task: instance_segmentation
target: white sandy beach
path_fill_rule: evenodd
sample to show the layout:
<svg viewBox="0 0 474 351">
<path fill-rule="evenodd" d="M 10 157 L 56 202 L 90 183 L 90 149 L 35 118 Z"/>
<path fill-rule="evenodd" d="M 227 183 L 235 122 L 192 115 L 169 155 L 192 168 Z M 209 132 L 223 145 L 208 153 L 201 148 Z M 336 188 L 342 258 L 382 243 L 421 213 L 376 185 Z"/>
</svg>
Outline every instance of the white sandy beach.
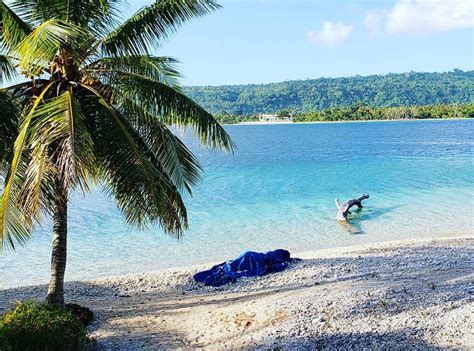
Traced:
<svg viewBox="0 0 474 351">
<path fill-rule="evenodd" d="M 67 302 L 75 302 L 90 308 L 95 312 L 95 320 L 89 328 L 90 336 L 97 340 L 98 349 L 130 350 L 139 349 L 272 349 L 276 348 L 291 349 L 305 348 L 322 349 L 408 349 L 412 350 L 455 349 L 474 349 L 473 325 L 474 261 L 474 235 L 462 237 L 414 240 L 375 244 L 365 246 L 323 250 L 292 255 L 304 259 L 283 272 L 259 278 L 243 279 L 236 284 L 218 288 L 203 288 L 193 282 L 192 275 L 199 270 L 209 268 L 205 265 L 90 281 L 67 283 Z M 46 290 L 44 286 L 11 289 L 0 291 L 0 313 L 9 308 L 15 299 L 42 298 Z"/>
</svg>

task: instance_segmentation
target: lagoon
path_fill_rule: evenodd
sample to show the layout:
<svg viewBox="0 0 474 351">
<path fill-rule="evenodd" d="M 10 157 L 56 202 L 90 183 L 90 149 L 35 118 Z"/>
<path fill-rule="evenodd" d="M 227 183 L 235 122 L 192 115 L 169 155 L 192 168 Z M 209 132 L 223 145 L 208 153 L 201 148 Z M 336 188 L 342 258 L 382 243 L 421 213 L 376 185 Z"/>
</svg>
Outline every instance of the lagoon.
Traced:
<svg viewBox="0 0 474 351">
<path fill-rule="evenodd" d="M 277 125 L 225 126 L 238 146 L 234 156 L 202 149 L 191 141 L 190 146 L 202 163 L 205 173 L 192 198 L 186 198 L 189 212 L 190 228 L 180 240 L 168 237 L 158 228 L 141 231 L 127 226 L 113 202 L 97 188 L 85 196 L 73 194 L 69 212 L 69 254 L 67 280 L 78 280 L 146 271 L 207 262 L 220 262 L 247 250 L 267 251 L 277 248 L 285 248 L 295 252 L 400 239 L 472 234 L 474 230 L 474 155 L 474 120 L 431 120 L 427 121 L 403 121 Z M 0 288 L 45 283 L 49 280 L 51 222 L 45 221 L 25 248 L 0 254 Z M 357 196 L 363 192 L 371 194 L 363 211 L 354 218 L 352 227 L 342 226 L 335 221 L 334 197 L 342 199 Z M 186 133 L 184 137 L 188 142 L 192 138 Z"/>
</svg>

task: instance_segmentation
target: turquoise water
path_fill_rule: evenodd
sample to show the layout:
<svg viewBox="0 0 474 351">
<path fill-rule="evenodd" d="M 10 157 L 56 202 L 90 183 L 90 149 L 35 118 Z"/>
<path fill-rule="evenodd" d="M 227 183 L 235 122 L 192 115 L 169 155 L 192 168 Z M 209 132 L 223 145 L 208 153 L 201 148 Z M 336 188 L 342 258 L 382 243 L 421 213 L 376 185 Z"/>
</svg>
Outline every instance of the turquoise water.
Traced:
<svg viewBox="0 0 474 351">
<path fill-rule="evenodd" d="M 190 217 L 190 228 L 181 241 L 165 236 L 158 228 L 141 232 L 126 225 L 111 201 L 97 189 L 86 197 L 74 196 L 70 211 L 69 257 L 67 275 L 68 280 L 82 279 L 144 271 L 213 261 L 218 262 L 235 256 L 247 249 L 266 251 L 277 248 L 286 248 L 293 252 L 400 239 L 473 233 L 474 223 L 474 155 L 474 120 L 456 121 L 420 121 L 248 126 L 226 126 L 238 146 L 235 156 L 202 150 L 192 144 L 206 171 L 192 199 L 187 199 Z M 12 253 L 2 253 L 0 257 L 0 288 L 47 282 L 49 273 L 50 237 L 50 224 L 46 222 L 27 246 Z M 353 227 L 344 227 L 335 221 L 334 197 L 344 199 L 358 195 L 363 192 L 369 193 L 371 198 L 365 202 L 367 206 L 353 221 Z"/>
</svg>

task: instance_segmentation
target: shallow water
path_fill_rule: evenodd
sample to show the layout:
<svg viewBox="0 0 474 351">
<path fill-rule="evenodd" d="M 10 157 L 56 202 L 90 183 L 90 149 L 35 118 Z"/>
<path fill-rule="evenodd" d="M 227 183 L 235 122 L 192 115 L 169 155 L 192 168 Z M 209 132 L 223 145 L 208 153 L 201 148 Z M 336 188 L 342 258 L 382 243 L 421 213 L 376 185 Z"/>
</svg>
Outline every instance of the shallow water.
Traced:
<svg viewBox="0 0 474 351">
<path fill-rule="evenodd" d="M 69 255 L 67 280 L 83 279 L 145 271 L 212 261 L 217 262 L 234 257 L 244 250 L 266 250 L 285 248 L 293 252 L 400 239 L 474 233 L 474 155 L 474 120 L 451 120 L 447 121 L 418 121 L 249 126 L 226 126 L 238 146 L 235 156 L 202 150 L 191 144 L 205 168 L 203 180 L 195 189 L 193 199 L 187 199 L 191 227 L 180 241 L 165 235 L 158 229 L 139 231 L 126 225 L 111 201 L 98 188 L 84 198 L 78 195 L 73 196 L 69 216 Z M 48 282 L 50 246 L 50 224 L 46 221 L 27 246 L 12 253 L 0 253 L 0 288 Z M 364 209 L 354 217 L 352 227 L 342 226 L 335 221 L 334 197 L 342 199 L 357 196 L 363 192 L 371 194 Z"/>
</svg>

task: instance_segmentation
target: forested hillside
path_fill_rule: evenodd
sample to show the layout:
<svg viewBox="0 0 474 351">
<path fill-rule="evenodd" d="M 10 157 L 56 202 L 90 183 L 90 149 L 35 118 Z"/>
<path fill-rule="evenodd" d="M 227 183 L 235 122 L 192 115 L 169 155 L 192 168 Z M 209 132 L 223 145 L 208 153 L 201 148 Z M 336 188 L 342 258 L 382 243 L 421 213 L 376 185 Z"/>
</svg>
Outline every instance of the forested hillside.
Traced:
<svg viewBox="0 0 474 351">
<path fill-rule="evenodd" d="M 455 70 L 450 72 L 438 73 L 424 73 L 414 72 L 399 74 L 375 75 L 362 77 L 358 76 L 343 78 L 323 78 L 308 80 L 288 81 L 277 83 L 257 85 L 238 85 L 186 87 L 185 92 L 211 112 L 217 114 L 227 113 L 237 115 L 248 115 L 258 113 L 288 110 L 295 112 L 306 112 L 337 107 L 352 106 L 356 104 L 363 104 L 371 107 L 412 106 L 454 103 L 461 104 L 474 102 L 474 71 L 467 71 Z"/>
</svg>

